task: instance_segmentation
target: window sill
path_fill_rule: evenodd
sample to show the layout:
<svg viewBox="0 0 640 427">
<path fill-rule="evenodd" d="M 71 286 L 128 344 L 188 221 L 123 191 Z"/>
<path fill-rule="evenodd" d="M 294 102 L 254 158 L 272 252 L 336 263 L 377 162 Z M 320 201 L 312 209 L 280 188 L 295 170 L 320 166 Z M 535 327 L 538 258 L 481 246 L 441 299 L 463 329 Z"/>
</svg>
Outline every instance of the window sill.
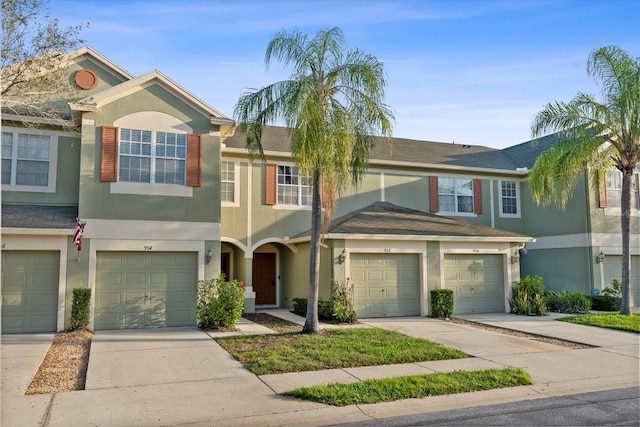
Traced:
<svg viewBox="0 0 640 427">
<path fill-rule="evenodd" d="M 498 215 L 500 216 L 498 217 L 503 218 L 508 218 L 517 219 L 521 218 L 521 215 L 519 214 L 506 214 L 502 213 Z"/>
<path fill-rule="evenodd" d="M 49 193 L 55 193 L 56 189 L 54 185 L 46 186 L 38 186 L 18 185 L 14 185 L 2 184 L 2 191 L 25 192 Z"/>
<path fill-rule="evenodd" d="M 458 212 L 450 212 L 440 211 L 435 214 L 439 216 L 456 217 L 478 217 L 478 214 L 474 213 Z"/>
<path fill-rule="evenodd" d="M 309 205 L 299 206 L 301 205 L 272 205 L 273 209 L 282 210 L 300 210 L 304 211 L 311 210 L 311 206 Z"/>
<path fill-rule="evenodd" d="M 193 187 L 188 186 L 169 184 L 156 184 L 140 183 L 118 182 L 110 184 L 110 192 L 113 194 L 123 194 L 140 195 L 159 196 L 182 197 L 193 197 Z"/>
</svg>

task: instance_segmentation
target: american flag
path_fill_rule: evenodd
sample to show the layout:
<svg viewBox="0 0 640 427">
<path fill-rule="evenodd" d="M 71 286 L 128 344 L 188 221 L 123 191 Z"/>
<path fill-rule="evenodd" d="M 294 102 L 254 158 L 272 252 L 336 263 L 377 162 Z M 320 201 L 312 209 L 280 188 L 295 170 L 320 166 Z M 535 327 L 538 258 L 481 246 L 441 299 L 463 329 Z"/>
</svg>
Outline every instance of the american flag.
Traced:
<svg viewBox="0 0 640 427">
<path fill-rule="evenodd" d="M 76 246 L 78 251 L 81 251 L 82 247 L 82 237 L 84 230 L 84 225 L 80 220 L 79 218 L 76 218 L 76 226 L 74 234 L 73 242 L 75 246 Z"/>
</svg>

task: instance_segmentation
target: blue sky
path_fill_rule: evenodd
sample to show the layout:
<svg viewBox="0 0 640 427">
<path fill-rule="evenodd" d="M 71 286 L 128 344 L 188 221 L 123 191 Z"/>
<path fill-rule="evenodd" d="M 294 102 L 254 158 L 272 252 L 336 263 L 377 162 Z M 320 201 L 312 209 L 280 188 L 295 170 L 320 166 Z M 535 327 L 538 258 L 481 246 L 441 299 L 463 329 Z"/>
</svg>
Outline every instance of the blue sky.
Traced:
<svg viewBox="0 0 640 427">
<path fill-rule="evenodd" d="M 598 47 L 615 43 L 635 57 L 640 56 L 640 2 L 632 0 L 580 0 L 423 1 L 327 0 L 287 1 L 181 0 L 163 1 L 52 0 L 48 11 L 65 25 L 89 22 L 81 34 L 86 43 L 134 75 L 157 69 L 225 115 L 232 117 L 234 106 L 242 90 L 259 87 L 288 77 L 288 71 L 274 64 L 267 71 L 263 63 L 266 44 L 276 32 L 295 28 L 312 36 L 320 29 L 338 26 L 344 31 L 347 47 L 362 49 L 384 61 L 388 79 L 386 102 L 395 110 L 394 137 L 470 144 L 501 148 L 530 139 L 530 124 L 535 115 L 547 102 L 571 99 L 579 90 L 599 97 L 599 89 L 585 73 L 588 53 Z"/>
</svg>

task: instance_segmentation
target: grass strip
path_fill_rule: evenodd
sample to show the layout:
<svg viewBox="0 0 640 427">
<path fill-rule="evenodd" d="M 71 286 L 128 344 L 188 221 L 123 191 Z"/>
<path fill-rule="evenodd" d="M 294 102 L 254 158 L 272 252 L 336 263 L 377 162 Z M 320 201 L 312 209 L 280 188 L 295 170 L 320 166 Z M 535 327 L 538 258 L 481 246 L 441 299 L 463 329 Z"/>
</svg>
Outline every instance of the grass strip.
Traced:
<svg viewBox="0 0 640 427">
<path fill-rule="evenodd" d="M 532 384 L 531 378 L 525 370 L 518 368 L 506 368 L 502 369 L 491 369 L 475 371 L 455 371 L 447 373 L 439 373 L 379 379 L 372 379 L 350 384 L 343 384 L 337 383 L 321 386 L 305 387 L 283 393 L 283 395 L 335 406 L 341 406 L 395 401 L 403 399 L 416 398 L 494 389 L 519 386 Z"/>
<path fill-rule="evenodd" d="M 365 366 L 371 366 L 439 360 L 464 358 L 469 357 L 465 353 L 453 348 L 422 339 L 413 338 L 397 332 L 375 328 L 351 328 L 328 330 L 316 335 L 294 334 L 278 334 L 219 338 L 215 340 L 255 375 L 259 375 Z"/>
<path fill-rule="evenodd" d="M 557 319 L 561 321 L 585 325 L 620 330 L 631 332 L 640 333 L 640 313 L 635 313 L 632 315 L 625 315 L 617 313 L 601 313 L 597 314 L 588 314 L 565 317 Z"/>
</svg>

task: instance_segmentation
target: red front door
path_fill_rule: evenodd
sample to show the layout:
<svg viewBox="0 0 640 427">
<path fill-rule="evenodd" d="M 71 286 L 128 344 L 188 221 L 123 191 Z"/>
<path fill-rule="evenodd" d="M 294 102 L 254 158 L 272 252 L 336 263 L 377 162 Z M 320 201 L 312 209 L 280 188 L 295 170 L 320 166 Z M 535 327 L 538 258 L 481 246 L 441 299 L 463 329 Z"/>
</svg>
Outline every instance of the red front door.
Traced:
<svg viewBox="0 0 640 427">
<path fill-rule="evenodd" d="M 253 289 L 256 294 L 256 298 L 255 303 L 259 305 L 264 304 L 276 305 L 276 253 L 255 253 L 253 260 Z"/>
</svg>

